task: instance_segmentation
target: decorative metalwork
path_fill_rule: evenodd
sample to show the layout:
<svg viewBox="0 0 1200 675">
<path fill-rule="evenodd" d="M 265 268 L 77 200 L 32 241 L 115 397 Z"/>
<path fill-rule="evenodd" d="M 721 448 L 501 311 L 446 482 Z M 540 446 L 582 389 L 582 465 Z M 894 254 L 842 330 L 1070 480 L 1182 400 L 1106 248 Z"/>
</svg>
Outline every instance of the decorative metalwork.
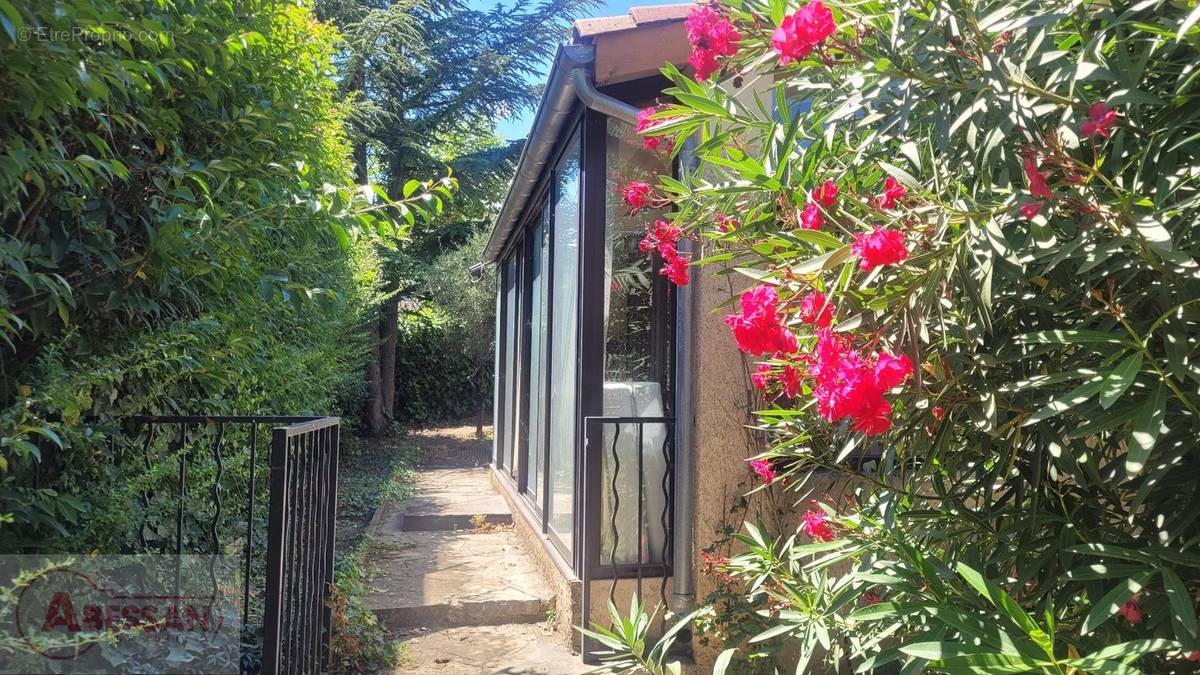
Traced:
<svg viewBox="0 0 1200 675">
<path fill-rule="evenodd" d="M 262 640 L 245 640 L 242 671 L 275 674 L 320 673 L 328 667 L 331 610 L 329 606 L 333 577 L 340 420 L 335 417 L 218 416 L 151 416 L 134 418 L 135 423 L 146 429 L 141 451 L 149 474 L 158 429 L 178 426 L 178 434 L 166 433 L 168 452 L 177 456 L 178 466 L 169 503 L 174 502 L 174 533 L 166 541 L 156 529 L 147 538 L 148 518 L 155 506 L 155 493 L 149 479 L 139 498 L 143 513 L 136 540 L 144 551 L 200 552 L 214 556 L 226 554 L 229 542 L 220 541 L 221 523 L 227 516 L 224 496 L 231 490 L 226 477 L 227 447 L 236 440 L 245 440 L 248 450 L 248 477 L 244 504 L 246 521 L 243 548 L 242 622 L 243 636 L 262 635 Z M 211 461 L 210 510 L 203 526 L 204 511 L 186 507 L 190 463 Z M 270 427 L 271 441 L 268 459 L 267 514 L 265 530 L 255 519 L 255 500 L 259 498 L 258 427 Z M 205 461 L 188 444 L 201 442 L 211 430 L 213 440 Z M 226 426 L 245 428 L 245 433 L 230 437 Z M 266 541 L 265 559 L 256 550 L 256 541 Z M 216 589 L 215 567 L 209 564 L 210 581 Z M 196 475 L 205 475 L 205 468 L 197 466 Z M 176 588 L 180 580 L 176 567 Z"/>
</svg>

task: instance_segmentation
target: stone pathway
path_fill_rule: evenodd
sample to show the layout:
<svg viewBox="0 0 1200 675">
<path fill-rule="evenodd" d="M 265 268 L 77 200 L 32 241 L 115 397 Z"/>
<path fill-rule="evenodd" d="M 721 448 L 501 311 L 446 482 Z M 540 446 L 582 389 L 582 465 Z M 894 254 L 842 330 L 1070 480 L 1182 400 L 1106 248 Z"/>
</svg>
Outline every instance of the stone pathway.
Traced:
<svg viewBox="0 0 1200 675">
<path fill-rule="evenodd" d="M 395 673 L 433 673 L 448 675 L 574 675 L 587 670 L 556 633 L 544 627 L 553 611 L 553 593 L 511 526 L 512 516 L 502 496 L 492 488 L 487 467 L 429 467 L 419 471 L 415 497 L 404 503 L 382 505 L 369 526 L 370 547 L 366 559 L 374 575 L 367 604 L 405 645 L 405 660 Z M 470 443 L 455 429 L 433 435 L 443 443 Z M 454 455 L 443 448 L 435 456 L 440 462 Z M 468 457 L 477 454 L 477 448 L 469 448 Z"/>
</svg>

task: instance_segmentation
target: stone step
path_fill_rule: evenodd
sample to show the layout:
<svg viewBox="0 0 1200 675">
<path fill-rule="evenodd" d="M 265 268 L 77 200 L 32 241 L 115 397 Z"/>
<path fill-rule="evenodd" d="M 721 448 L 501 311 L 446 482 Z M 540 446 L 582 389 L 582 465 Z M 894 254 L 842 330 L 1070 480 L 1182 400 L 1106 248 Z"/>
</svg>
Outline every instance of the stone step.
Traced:
<svg viewBox="0 0 1200 675">
<path fill-rule="evenodd" d="M 366 602 L 385 625 L 394 630 L 421 627 L 477 626 L 544 622 L 552 605 L 553 593 L 512 529 L 485 531 L 389 531 L 379 528 L 367 554 L 367 563 L 375 572 Z"/>
<path fill-rule="evenodd" d="M 493 626 L 448 628 L 429 631 L 412 631 L 399 635 L 404 643 L 404 660 L 394 673 L 401 675 L 432 673 L 440 675 L 576 675 L 591 670 L 561 642 L 561 637 L 539 625 L 507 624 Z"/>
<path fill-rule="evenodd" d="M 410 531 L 464 530 L 474 527 L 473 519 L 482 515 L 486 522 L 495 525 L 512 524 L 512 516 L 503 497 L 492 488 L 487 468 L 430 468 L 419 471 L 416 482 L 416 495 L 404 504 L 404 510 L 391 515 L 392 521 L 384 524 L 387 529 Z"/>
</svg>

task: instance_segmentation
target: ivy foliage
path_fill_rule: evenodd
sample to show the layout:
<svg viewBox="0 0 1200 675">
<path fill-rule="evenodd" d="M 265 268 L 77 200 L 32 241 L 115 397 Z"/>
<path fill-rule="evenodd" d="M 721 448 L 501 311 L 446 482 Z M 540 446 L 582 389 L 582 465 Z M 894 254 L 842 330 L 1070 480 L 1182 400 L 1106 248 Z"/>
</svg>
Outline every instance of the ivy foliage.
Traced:
<svg viewBox="0 0 1200 675">
<path fill-rule="evenodd" d="M 438 212 L 454 181 L 406 185 L 401 201 L 355 186 L 332 64 L 337 35 L 302 4 L 282 0 L 66 0 L 62 2 L 0 2 L 0 334 L 4 350 L 0 394 L 0 540 L 8 551 L 29 547 L 118 550 L 131 544 L 142 458 L 133 455 L 122 421 L 132 414 L 335 414 L 338 399 L 352 400 L 366 347 L 360 329 L 362 309 L 376 300 L 379 263 L 367 239 L 399 237 L 421 214 Z"/>
<path fill-rule="evenodd" d="M 750 525 L 740 537 L 745 550 L 723 568 L 743 579 L 748 595 L 770 600 L 773 626 L 736 649 L 743 660 L 763 644 L 790 639 L 799 645 L 797 672 L 850 666 L 856 672 L 1185 672 L 1200 643 L 1196 611 L 1200 572 L 1200 528 L 1195 464 L 1200 460 L 1200 371 L 1197 367 L 1200 223 L 1200 11 L 1178 2 L 1031 2 L 1003 0 L 828 3 L 838 30 L 785 67 L 771 44 L 773 30 L 800 7 L 785 0 L 731 0 L 716 7 L 741 32 L 740 51 L 725 67 L 725 81 L 697 82 L 668 67 L 676 103 L 659 111 L 657 133 L 697 138 L 698 169 L 679 182 L 663 177 L 658 188 L 680 207 L 673 219 L 702 240 L 701 262 L 779 290 L 783 318 L 799 339 L 799 354 L 812 352 L 816 331 L 796 312 L 804 294 L 820 289 L 836 307 L 833 330 L 850 340 L 911 358 L 914 376 L 890 394 L 891 429 L 873 437 L 822 416 L 807 382 L 795 397 L 768 386 L 756 422 L 770 446 L 762 455 L 799 498 L 820 497 L 834 537 L 812 527 L 776 534 Z M 900 263 L 864 270 L 851 242 L 878 227 L 901 231 L 909 257 Z M 828 179 L 841 188 L 819 231 L 797 227 L 811 192 Z M 1117 113 L 1106 133 L 1086 133 L 1098 102 Z M 907 192 L 896 209 L 879 205 L 886 178 Z M 796 354 L 759 357 L 769 369 L 806 365 Z M 720 214 L 738 214 L 742 225 L 727 232 L 713 221 Z M 1030 193 L 1034 171 L 1048 180 L 1051 196 Z"/>
</svg>

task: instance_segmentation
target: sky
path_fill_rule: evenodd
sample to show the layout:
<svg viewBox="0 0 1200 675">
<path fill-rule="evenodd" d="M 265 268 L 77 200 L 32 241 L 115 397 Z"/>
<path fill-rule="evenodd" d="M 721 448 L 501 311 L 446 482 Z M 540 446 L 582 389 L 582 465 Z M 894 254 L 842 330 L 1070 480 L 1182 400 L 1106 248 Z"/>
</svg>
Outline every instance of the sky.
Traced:
<svg viewBox="0 0 1200 675">
<path fill-rule="evenodd" d="M 591 12 L 576 18 L 624 15 L 632 6 L 648 6 L 678 3 L 682 0 L 606 0 L 602 5 Z M 534 109 L 528 109 L 513 117 L 501 121 L 497 126 L 497 132 L 500 137 L 507 140 L 523 138 L 527 135 L 535 113 Z M 497 4 L 510 5 L 521 0 L 470 0 L 468 4 L 472 9 L 490 9 Z M 549 60 L 547 60 L 536 83 L 544 82 L 546 76 L 548 76 Z"/>
</svg>

